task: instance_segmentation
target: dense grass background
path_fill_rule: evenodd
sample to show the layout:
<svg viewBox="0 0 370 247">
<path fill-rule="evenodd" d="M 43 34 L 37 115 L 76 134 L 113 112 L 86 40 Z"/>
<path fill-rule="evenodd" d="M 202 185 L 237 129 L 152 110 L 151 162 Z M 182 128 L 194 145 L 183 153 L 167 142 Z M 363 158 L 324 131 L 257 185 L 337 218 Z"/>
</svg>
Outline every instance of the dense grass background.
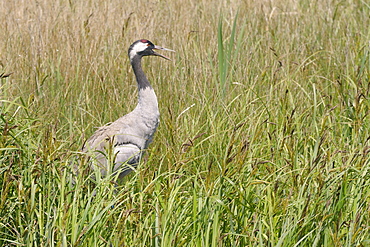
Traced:
<svg viewBox="0 0 370 247">
<path fill-rule="evenodd" d="M 213 1 L 209 0 L 171 1 L 121 1 L 117 0 L 41 1 L 0 1 L 0 73 L 14 73 L 7 78 L 0 79 L 0 180 L 1 186 L 0 209 L 0 246 L 19 246 L 370 246 L 370 117 L 370 60 L 370 4 L 364 0 L 284 1 Z M 133 109 L 136 103 L 136 86 L 127 56 L 127 49 L 132 42 L 141 38 L 146 38 L 161 46 L 176 50 L 172 63 L 158 58 L 144 58 L 145 70 L 159 98 L 161 123 L 144 161 L 138 170 L 114 185 L 111 177 L 103 179 L 96 185 L 97 196 L 92 195 L 91 183 L 87 174 L 80 174 L 74 186 L 71 182 L 70 163 L 78 163 L 82 169 L 86 164 L 79 149 L 84 141 L 97 127 L 114 120 Z"/>
</svg>

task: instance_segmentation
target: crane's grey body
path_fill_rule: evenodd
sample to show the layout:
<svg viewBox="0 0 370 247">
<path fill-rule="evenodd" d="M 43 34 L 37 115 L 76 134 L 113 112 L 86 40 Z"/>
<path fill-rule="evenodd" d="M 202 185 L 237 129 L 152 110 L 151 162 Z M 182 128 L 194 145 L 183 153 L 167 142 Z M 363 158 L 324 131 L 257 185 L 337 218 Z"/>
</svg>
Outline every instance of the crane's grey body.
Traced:
<svg viewBox="0 0 370 247">
<path fill-rule="evenodd" d="M 156 95 L 144 73 L 141 66 L 141 59 L 143 56 L 154 55 L 168 58 L 153 51 L 152 49 L 156 49 L 169 50 L 158 46 L 154 46 L 149 40 L 138 40 L 131 45 L 129 51 L 130 61 L 135 74 L 138 85 L 138 103 L 135 109 L 131 112 L 125 115 L 109 125 L 101 127 L 87 140 L 82 150 L 90 155 L 93 159 L 91 163 L 94 170 L 99 169 L 103 177 L 110 172 L 119 172 L 121 177 L 127 175 L 131 170 L 137 166 L 145 149 L 146 149 L 151 141 L 159 123 L 159 109 Z"/>
</svg>

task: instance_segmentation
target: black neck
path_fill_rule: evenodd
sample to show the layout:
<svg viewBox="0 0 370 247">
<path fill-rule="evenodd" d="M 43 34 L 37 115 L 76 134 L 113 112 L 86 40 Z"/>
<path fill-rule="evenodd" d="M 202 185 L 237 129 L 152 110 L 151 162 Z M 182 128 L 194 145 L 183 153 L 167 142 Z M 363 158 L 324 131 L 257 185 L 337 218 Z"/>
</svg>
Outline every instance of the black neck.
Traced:
<svg viewBox="0 0 370 247">
<path fill-rule="evenodd" d="M 136 57 L 135 55 L 131 61 L 131 64 L 137 81 L 139 90 L 144 89 L 148 87 L 151 88 L 151 86 L 141 66 L 141 60 L 142 56 L 136 55 Z"/>
</svg>

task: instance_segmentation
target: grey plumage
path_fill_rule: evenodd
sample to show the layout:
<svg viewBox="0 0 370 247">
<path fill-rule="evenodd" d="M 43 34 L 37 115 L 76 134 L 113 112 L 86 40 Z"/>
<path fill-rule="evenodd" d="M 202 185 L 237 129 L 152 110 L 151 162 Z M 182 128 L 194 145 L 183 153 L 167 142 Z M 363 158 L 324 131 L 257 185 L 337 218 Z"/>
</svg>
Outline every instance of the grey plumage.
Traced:
<svg viewBox="0 0 370 247">
<path fill-rule="evenodd" d="M 157 98 L 155 93 L 141 67 L 141 58 L 144 56 L 159 56 L 169 60 L 166 56 L 157 53 L 152 49 L 173 51 L 155 45 L 150 41 L 141 39 L 135 42 L 129 48 L 128 53 L 138 86 L 138 103 L 135 109 L 131 112 L 108 125 L 100 127 L 84 144 L 82 151 L 89 154 L 92 159 L 91 163 L 92 168 L 100 170 L 102 176 L 118 171 L 120 172 L 120 178 L 126 175 L 132 170 L 131 168 L 137 166 L 145 149 L 146 149 L 151 141 L 159 123 L 159 112 Z"/>
</svg>

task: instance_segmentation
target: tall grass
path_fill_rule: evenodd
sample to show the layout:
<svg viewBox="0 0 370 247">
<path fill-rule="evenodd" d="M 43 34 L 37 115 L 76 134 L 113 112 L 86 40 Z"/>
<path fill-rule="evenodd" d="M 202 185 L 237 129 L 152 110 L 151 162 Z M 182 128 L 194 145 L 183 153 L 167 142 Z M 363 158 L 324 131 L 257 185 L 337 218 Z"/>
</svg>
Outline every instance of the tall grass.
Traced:
<svg viewBox="0 0 370 247">
<path fill-rule="evenodd" d="M 363 0 L 339 1 L 187 1 L 63 1 L 0 2 L 0 75 L 12 74 L 0 80 L 0 194 L 0 245 L 8 246 L 369 246 L 370 240 L 369 88 L 370 77 L 369 46 L 370 6 Z M 115 177 L 107 177 L 93 183 L 89 174 L 81 173 L 72 179 L 71 166 L 76 165 L 82 170 L 88 165 L 79 150 L 85 140 L 97 127 L 114 120 L 133 109 L 136 103 L 136 86 L 127 56 L 127 48 L 134 40 L 147 38 L 156 44 L 176 50 L 172 62 L 154 58 L 144 58 L 144 68 L 159 98 L 161 124 L 143 162 L 136 171 L 115 184 Z"/>
</svg>

